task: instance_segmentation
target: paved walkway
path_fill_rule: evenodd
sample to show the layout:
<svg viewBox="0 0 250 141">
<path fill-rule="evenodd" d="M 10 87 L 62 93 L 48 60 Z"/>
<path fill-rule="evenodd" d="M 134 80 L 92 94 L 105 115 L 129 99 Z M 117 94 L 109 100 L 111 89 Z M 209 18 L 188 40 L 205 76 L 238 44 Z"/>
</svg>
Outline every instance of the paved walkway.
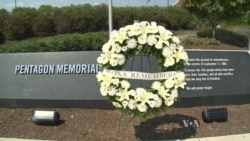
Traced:
<svg viewBox="0 0 250 141">
<path fill-rule="evenodd" d="M 250 133 L 247 133 L 245 134 L 232 135 L 224 136 L 213 137 L 197 138 L 190 139 L 180 140 L 160 140 L 163 141 L 250 141 Z M 0 141 L 50 141 L 48 140 L 35 140 L 25 139 L 9 138 L 4 138 L 0 137 Z"/>
</svg>

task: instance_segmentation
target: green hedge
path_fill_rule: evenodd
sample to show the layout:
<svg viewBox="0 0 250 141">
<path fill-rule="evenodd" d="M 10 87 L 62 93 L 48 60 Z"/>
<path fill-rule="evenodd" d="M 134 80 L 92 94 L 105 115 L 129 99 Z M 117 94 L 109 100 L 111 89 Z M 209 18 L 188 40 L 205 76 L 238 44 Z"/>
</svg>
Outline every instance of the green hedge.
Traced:
<svg viewBox="0 0 250 141">
<path fill-rule="evenodd" d="M 104 31 L 108 31 L 108 5 L 104 4 L 98 5 L 83 4 L 85 5 L 73 5 L 61 7 L 60 8 L 47 5 L 41 5 L 38 9 L 27 7 L 18 7 L 13 9 L 11 13 L 6 10 L 0 10 L 0 30 L 2 31 L 5 40 L 24 40 L 28 38 L 50 36 L 62 34 L 81 33 L 95 32 Z M 118 29 L 126 25 L 131 24 L 136 20 L 141 21 L 155 21 L 159 24 L 162 25 L 171 30 L 184 29 L 192 29 L 196 27 L 197 21 L 195 17 L 191 15 L 188 11 L 178 6 L 173 6 L 167 7 L 163 6 L 133 7 L 130 6 L 126 7 L 113 7 L 113 29 Z"/>
<path fill-rule="evenodd" d="M 0 44 L 4 44 L 5 38 L 4 40 L 4 35 L 2 33 L 0 29 Z"/>
<path fill-rule="evenodd" d="M 243 47 L 247 47 L 248 42 L 248 38 L 246 36 L 238 34 L 228 30 L 224 29 L 216 29 L 216 34 L 215 38 L 221 42 L 224 43 L 236 46 Z M 208 30 L 202 30 L 204 31 L 197 32 L 197 36 L 200 37 L 206 37 L 211 38 L 212 36 L 212 30 L 210 29 L 206 29 Z"/>
<path fill-rule="evenodd" d="M 105 42 L 107 42 L 109 37 L 107 32 L 93 32 L 95 33 L 78 34 L 80 33 L 70 34 L 65 34 L 56 36 L 48 37 L 38 40 L 30 40 L 22 41 L 18 43 L 10 45 L 0 45 L 0 52 L 3 53 L 8 53 L 29 52 L 50 52 L 71 51 L 84 51 L 93 50 L 91 51 L 97 50 L 101 50 L 102 46 Z"/>
<path fill-rule="evenodd" d="M 182 42 L 181 42 L 184 47 L 192 46 L 203 45 L 219 45 L 220 43 L 218 40 L 210 38 L 206 38 L 196 37 L 190 36 L 192 37 L 188 37 L 182 40 Z"/>
</svg>

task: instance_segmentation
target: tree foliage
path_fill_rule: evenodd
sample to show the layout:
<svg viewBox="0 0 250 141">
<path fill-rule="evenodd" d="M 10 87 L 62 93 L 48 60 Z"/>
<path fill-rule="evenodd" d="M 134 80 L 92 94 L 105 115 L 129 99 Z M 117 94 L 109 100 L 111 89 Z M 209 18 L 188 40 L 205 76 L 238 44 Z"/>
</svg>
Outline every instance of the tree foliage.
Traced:
<svg viewBox="0 0 250 141">
<path fill-rule="evenodd" d="M 30 26 L 29 22 L 22 18 L 14 16 L 11 16 L 11 17 L 6 20 L 5 19 L 4 28 L 4 35 L 6 39 L 13 40 L 19 40 L 24 39 L 31 36 L 30 34 L 31 30 L 30 31 Z"/>
<path fill-rule="evenodd" d="M 4 37 L 8 40 L 14 40 L 27 38 L 35 36 L 48 36 L 60 34 L 75 33 L 82 33 L 102 31 L 108 31 L 108 5 L 104 4 L 94 6 L 89 4 L 85 4 L 83 5 L 72 5 L 59 8 L 47 5 L 41 5 L 38 9 L 32 8 L 18 7 L 13 9 L 11 13 L 7 13 L 0 10 L 0 33 L 2 30 Z M 162 25 L 171 30 L 186 29 L 190 29 L 196 26 L 192 21 L 195 21 L 191 14 L 186 10 L 180 7 L 168 7 L 151 6 L 147 7 L 113 7 L 113 28 L 118 29 L 126 25 L 131 24 L 136 20 L 141 21 L 155 21 L 159 24 Z"/>
<path fill-rule="evenodd" d="M 245 15 L 246 13 L 249 9 L 250 1 L 248 0 L 180 0 L 178 4 L 187 9 L 191 12 L 202 18 L 207 19 L 211 24 L 213 30 L 213 34 L 212 36 L 214 39 L 215 35 L 215 30 L 217 26 L 218 25 L 222 22 L 227 20 L 231 20 L 240 17 L 241 15 Z"/>
<path fill-rule="evenodd" d="M 0 44 L 4 43 L 5 38 L 3 34 L 4 27 L 4 23 L 6 19 L 8 19 L 10 15 L 9 15 L 8 11 L 4 9 L 0 9 Z"/>
</svg>

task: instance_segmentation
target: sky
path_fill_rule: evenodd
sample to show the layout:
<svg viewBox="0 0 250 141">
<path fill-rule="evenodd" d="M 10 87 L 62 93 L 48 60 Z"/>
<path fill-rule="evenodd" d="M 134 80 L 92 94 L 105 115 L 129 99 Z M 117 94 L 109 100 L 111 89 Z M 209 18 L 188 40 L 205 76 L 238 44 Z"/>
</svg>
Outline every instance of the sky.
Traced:
<svg viewBox="0 0 250 141">
<path fill-rule="evenodd" d="M 4 0 L 0 0 L 0 9 L 5 9 L 9 11 L 11 11 L 15 6 L 15 1 L 16 1 L 17 8 L 18 7 L 31 7 L 38 8 L 42 5 L 50 5 L 59 7 L 64 6 L 70 6 L 71 4 L 73 5 L 84 4 L 88 3 L 94 5 L 100 4 L 103 3 L 108 5 L 109 1 L 110 0 Z M 167 6 L 169 1 L 169 5 L 173 5 L 175 4 L 177 0 L 112 0 L 113 4 L 113 6 L 151 6 L 155 5 L 162 6 Z"/>
</svg>

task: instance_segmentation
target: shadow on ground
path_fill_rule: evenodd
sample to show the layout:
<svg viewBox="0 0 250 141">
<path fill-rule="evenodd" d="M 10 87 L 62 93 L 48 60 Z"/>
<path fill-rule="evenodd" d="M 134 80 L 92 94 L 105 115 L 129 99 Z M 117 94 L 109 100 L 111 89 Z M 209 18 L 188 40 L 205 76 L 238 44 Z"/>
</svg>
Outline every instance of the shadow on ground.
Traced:
<svg viewBox="0 0 250 141">
<path fill-rule="evenodd" d="M 189 138 L 195 136 L 196 132 L 196 128 L 198 128 L 199 121 L 195 118 L 190 116 L 180 114 L 176 114 L 172 115 L 167 114 L 165 115 L 146 120 L 145 122 L 141 122 L 141 124 L 137 126 L 135 126 L 136 137 L 140 139 L 141 140 L 153 140 L 180 139 L 184 139 Z"/>
</svg>

